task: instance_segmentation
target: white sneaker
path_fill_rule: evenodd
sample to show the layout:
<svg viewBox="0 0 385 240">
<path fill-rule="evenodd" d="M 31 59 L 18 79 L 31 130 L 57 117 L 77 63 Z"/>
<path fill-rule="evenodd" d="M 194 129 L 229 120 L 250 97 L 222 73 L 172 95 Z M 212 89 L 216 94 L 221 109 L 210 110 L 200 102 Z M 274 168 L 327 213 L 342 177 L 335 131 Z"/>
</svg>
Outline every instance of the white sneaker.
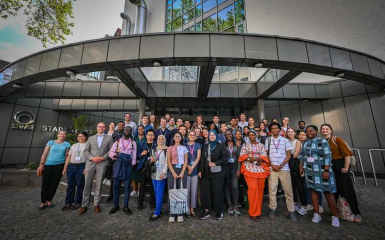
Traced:
<svg viewBox="0 0 385 240">
<path fill-rule="evenodd" d="M 312 220 L 313 223 L 319 223 L 322 219 L 320 215 L 316 213 L 314 213 Z"/>
<path fill-rule="evenodd" d="M 294 211 L 299 211 L 300 208 L 299 207 L 297 204 L 294 204 Z"/>
<path fill-rule="evenodd" d="M 298 214 L 303 216 L 307 214 L 307 210 L 305 209 L 306 208 L 302 206 L 297 212 L 298 212 Z"/>
<path fill-rule="evenodd" d="M 322 211 L 324 211 L 322 206 L 319 206 L 319 212 L 320 214 L 324 212 Z"/>
<path fill-rule="evenodd" d="M 139 191 L 136 191 L 136 196 L 139 196 Z"/>
<path fill-rule="evenodd" d="M 175 221 L 175 217 L 174 216 L 170 216 L 169 219 L 169 223 L 174 223 Z"/>
<path fill-rule="evenodd" d="M 314 209 L 312 205 L 309 204 L 304 208 L 308 211 L 312 211 Z"/>
<path fill-rule="evenodd" d="M 180 223 L 184 222 L 184 220 L 183 216 L 178 216 L 177 218 L 177 222 Z"/>
<path fill-rule="evenodd" d="M 136 191 L 132 191 L 130 194 L 130 196 L 135 196 L 136 195 Z"/>
<path fill-rule="evenodd" d="M 340 223 L 338 217 L 332 216 L 332 221 L 331 225 L 334 227 L 338 227 L 336 228 L 340 227 Z"/>
</svg>

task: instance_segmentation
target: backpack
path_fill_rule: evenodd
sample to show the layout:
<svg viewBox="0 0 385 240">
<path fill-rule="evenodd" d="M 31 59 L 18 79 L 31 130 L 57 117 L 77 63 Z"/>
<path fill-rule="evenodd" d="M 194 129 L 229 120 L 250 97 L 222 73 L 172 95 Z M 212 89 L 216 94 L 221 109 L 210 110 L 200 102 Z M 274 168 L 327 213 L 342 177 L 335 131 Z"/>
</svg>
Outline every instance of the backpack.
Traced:
<svg viewBox="0 0 385 240">
<path fill-rule="evenodd" d="M 355 166 L 356 164 L 356 160 L 354 155 L 352 156 L 350 156 L 350 165 Z M 332 141 L 337 148 L 340 149 L 335 140 L 337 138 L 336 136 L 332 136 Z M 353 152 L 348 144 L 341 138 L 342 140 L 351 152 Z"/>
</svg>

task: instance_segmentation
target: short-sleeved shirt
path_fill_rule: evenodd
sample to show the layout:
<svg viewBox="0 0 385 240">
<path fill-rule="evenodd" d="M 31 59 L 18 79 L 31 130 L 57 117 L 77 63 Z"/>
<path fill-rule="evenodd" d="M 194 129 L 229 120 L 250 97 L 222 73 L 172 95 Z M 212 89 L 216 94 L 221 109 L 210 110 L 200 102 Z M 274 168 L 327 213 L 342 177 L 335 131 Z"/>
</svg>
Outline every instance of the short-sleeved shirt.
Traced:
<svg viewBox="0 0 385 240">
<path fill-rule="evenodd" d="M 194 145 L 188 145 L 188 143 L 187 143 L 184 145 L 188 151 L 188 165 L 191 166 L 192 166 L 195 161 L 197 157 L 198 151 L 199 150 L 202 148 L 202 145 L 198 143 L 194 143 Z M 192 176 L 196 176 L 198 173 L 198 165 L 193 171 L 191 175 Z M 191 154 L 192 152 L 193 154 L 193 155 Z"/>
<path fill-rule="evenodd" d="M 71 163 L 74 164 L 86 163 L 86 159 L 84 155 L 84 150 L 86 143 L 77 143 L 73 145 L 72 144 L 70 151 L 69 150 L 69 154 L 71 157 Z M 76 157 L 80 157 L 79 161 L 78 158 Z"/>
<path fill-rule="evenodd" d="M 50 149 L 45 165 L 56 165 L 65 163 L 66 154 L 66 150 L 71 147 L 70 143 L 69 143 L 66 141 L 60 144 L 56 143 L 54 140 L 50 140 L 47 144 L 50 148 Z"/>
<path fill-rule="evenodd" d="M 184 155 L 189 152 L 188 151 L 186 147 L 184 146 L 177 146 L 178 162 L 176 163 L 175 162 L 173 158 L 172 164 L 176 164 L 180 164 L 183 165 L 185 160 Z"/>
<path fill-rule="evenodd" d="M 286 156 L 286 151 L 290 151 L 293 149 L 291 143 L 285 138 L 281 136 L 280 135 L 277 139 L 272 136 L 270 145 L 269 147 L 269 142 L 267 139 L 265 143 L 265 148 L 270 151 L 269 152 L 269 156 L 271 164 L 276 165 L 280 165 L 285 160 Z M 285 171 L 289 171 L 290 170 L 288 164 L 285 164 L 282 168 L 281 170 Z"/>
</svg>

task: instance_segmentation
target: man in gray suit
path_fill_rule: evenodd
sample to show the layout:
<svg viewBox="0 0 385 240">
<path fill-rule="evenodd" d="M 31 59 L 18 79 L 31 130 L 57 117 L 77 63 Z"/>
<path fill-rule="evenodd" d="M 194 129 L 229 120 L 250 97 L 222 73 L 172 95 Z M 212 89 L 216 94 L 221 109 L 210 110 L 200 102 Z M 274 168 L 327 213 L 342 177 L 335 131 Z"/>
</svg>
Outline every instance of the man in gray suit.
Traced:
<svg viewBox="0 0 385 240">
<path fill-rule="evenodd" d="M 114 143 L 112 137 L 106 134 L 105 135 L 106 126 L 104 122 L 99 122 L 97 125 L 97 135 L 91 136 L 88 140 L 85 146 L 84 150 L 84 154 L 87 160 L 85 171 L 85 185 L 83 193 L 83 199 L 81 208 L 79 210 L 79 214 L 81 215 L 85 213 L 88 205 L 92 187 L 93 181 L 95 178 L 94 203 L 94 209 L 97 214 L 101 211 L 99 204 L 101 197 L 102 183 L 108 163 L 107 159 L 108 153 Z"/>
</svg>

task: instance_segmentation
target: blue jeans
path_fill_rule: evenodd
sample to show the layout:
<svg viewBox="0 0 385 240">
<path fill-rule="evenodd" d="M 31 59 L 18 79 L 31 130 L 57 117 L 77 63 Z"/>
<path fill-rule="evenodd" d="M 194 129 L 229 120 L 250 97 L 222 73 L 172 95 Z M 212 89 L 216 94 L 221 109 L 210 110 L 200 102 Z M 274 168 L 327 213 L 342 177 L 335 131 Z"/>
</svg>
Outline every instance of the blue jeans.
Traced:
<svg viewBox="0 0 385 240">
<path fill-rule="evenodd" d="M 68 166 L 67 171 L 67 181 L 68 185 L 66 197 L 65 202 L 67 204 L 80 204 L 82 203 L 83 191 L 85 182 L 85 178 L 83 174 L 84 169 L 86 164 L 84 163 L 78 164 L 74 164 L 70 163 Z M 76 189 L 76 198 L 75 195 L 75 187 Z"/>
<path fill-rule="evenodd" d="M 131 189 L 130 184 L 130 178 L 122 180 L 121 180 L 117 178 L 113 178 L 113 187 L 114 205 L 118 207 L 119 207 L 120 188 L 123 181 L 124 185 L 124 207 L 128 207 L 129 200 L 130 196 Z"/>
<path fill-rule="evenodd" d="M 312 205 L 311 191 L 310 190 L 307 186 L 306 181 L 304 181 L 304 186 L 306 195 L 307 203 L 311 205 Z M 322 192 L 318 192 L 319 205 L 322 206 L 323 202 Z"/>
<path fill-rule="evenodd" d="M 163 199 L 164 192 L 166 184 L 166 179 L 159 180 L 155 180 L 153 179 L 152 181 L 153 185 L 155 198 L 156 204 L 156 208 L 154 214 L 155 215 L 159 216 L 161 214 Z"/>
</svg>

